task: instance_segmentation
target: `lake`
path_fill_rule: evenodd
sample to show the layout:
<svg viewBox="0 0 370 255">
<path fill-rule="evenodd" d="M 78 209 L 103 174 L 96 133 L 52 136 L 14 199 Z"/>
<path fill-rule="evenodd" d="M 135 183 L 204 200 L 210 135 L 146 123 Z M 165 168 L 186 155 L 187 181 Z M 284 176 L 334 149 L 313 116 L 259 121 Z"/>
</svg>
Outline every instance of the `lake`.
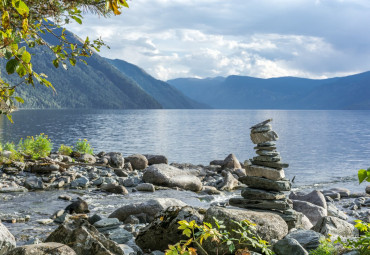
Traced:
<svg viewBox="0 0 370 255">
<path fill-rule="evenodd" d="M 341 186 L 356 191 L 364 191 L 365 184 L 357 185 L 357 169 L 370 167 L 370 111 L 323 111 L 279 110 L 21 110 L 13 113 L 14 125 L 3 116 L 0 120 L 0 142 L 13 141 L 18 142 L 20 138 L 45 133 L 52 139 L 56 151 L 61 144 L 73 145 L 78 139 L 87 139 L 97 153 L 101 151 L 109 152 L 114 151 L 120 152 L 126 156 L 134 153 L 166 155 L 170 162 L 206 164 L 215 159 L 223 159 L 230 153 L 234 153 L 241 162 L 255 155 L 249 135 L 250 131 L 249 127 L 266 119 L 273 118 L 272 126 L 280 138 L 277 142 L 277 148 L 284 162 L 291 164 L 285 171 L 288 178 L 295 178 L 294 188 L 306 189 Z"/>
</svg>

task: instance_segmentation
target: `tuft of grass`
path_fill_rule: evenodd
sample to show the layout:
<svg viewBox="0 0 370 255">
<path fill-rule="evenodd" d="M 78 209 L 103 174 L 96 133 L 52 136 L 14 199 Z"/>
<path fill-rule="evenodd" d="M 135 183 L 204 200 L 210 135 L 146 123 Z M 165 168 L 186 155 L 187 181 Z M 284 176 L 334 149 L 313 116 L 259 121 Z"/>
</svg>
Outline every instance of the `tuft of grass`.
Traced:
<svg viewBox="0 0 370 255">
<path fill-rule="evenodd" d="M 88 143 L 87 139 L 82 139 L 84 140 L 79 139 L 76 143 L 74 147 L 75 151 L 76 151 L 82 154 L 88 154 L 93 155 L 93 149 L 89 143 Z"/>
<path fill-rule="evenodd" d="M 73 147 L 71 146 L 69 146 L 62 144 L 58 150 L 58 152 L 62 155 L 70 156 L 71 155 L 73 151 Z"/>
</svg>

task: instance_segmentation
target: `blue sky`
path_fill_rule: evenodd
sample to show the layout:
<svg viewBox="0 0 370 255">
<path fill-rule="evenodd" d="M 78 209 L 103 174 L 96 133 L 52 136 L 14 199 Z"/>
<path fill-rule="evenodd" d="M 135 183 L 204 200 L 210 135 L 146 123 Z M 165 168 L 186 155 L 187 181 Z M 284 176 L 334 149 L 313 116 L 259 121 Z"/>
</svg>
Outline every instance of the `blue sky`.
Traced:
<svg viewBox="0 0 370 255">
<path fill-rule="evenodd" d="M 181 77 L 206 77 L 225 76 L 234 74 L 265 78 L 287 76 L 322 78 L 347 75 L 370 70 L 370 0 L 216 0 L 130 0 L 130 9 L 124 9 L 122 15 L 106 19 L 91 15 L 84 16 L 84 25 L 72 24 L 67 27 L 82 38 L 88 36 L 93 39 L 101 36 L 111 49 L 103 49 L 100 54 L 105 57 L 122 59 L 139 66 L 158 79 L 165 80 Z"/>
</svg>

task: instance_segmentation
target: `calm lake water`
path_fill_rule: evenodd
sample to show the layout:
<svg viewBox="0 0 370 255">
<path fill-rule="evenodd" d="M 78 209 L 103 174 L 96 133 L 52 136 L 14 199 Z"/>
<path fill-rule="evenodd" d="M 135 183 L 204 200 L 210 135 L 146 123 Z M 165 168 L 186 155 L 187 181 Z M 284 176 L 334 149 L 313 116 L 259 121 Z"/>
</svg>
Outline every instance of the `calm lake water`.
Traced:
<svg viewBox="0 0 370 255">
<path fill-rule="evenodd" d="M 125 156 L 136 153 L 149 154 L 163 154 L 167 156 L 170 162 L 201 164 L 206 164 L 215 159 L 223 159 L 230 153 L 234 153 L 240 161 L 251 158 L 255 155 L 249 135 L 249 127 L 268 118 L 273 118 L 272 126 L 279 136 L 277 146 L 284 162 L 289 163 L 290 167 L 285 170 L 288 178 L 296 176 L 294 186 L 301 188 L 317 188 L 338 186 L 347 187 L 354 191 L 364 191 L 365 184 L 359 186 L 356 181 L 357 169 L 370 167 L 370 111 L 298 111 L 276 110 L 21 110 L 13 114 L 14 124 L 9 123 L 6 118 L 0 118 L 0 142 L 13 141 L 18 142 L 20 138 L 45 133 L 54 141 L 54 150 L 57 150 L 60 144 L 73 145 L 79 138 L 88 139 L 95 152 L 104 151 L 108 152 L 115 151 L 122 152 Z"/>
</svg>

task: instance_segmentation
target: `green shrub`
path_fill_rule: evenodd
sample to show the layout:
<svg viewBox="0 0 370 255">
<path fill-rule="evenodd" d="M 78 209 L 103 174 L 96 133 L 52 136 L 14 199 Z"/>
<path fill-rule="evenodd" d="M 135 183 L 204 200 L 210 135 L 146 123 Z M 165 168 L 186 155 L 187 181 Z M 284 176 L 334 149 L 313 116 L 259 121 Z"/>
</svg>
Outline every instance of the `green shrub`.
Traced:
<svg viewBox="0 0 370 255">
<path fill-rule="evenodd" d="M 71 146 L 69 146 L 62 144 L 58 150 L 58 152 L 62 155 L 70 156 L 71 155 L 73 151 L 73 147 Z"/>
<path fill-rule="evenodd" d="M 33 142 L 33 138 L 29 137 L 27 137 L 27 138 L 23 140 L 22 137 L 20 140 L 17 147 L 18 151 L 19 151 L 25 154 L 30 155 L 31 155 L 33 150 L 32 147 Z"/>
<path fill-rule="evenodd" d="M 52 149 L 52 144 L 50 139 L 48 139 L 48 136 L 42 133 L 41 134 L 36 136 L 37 137 L 27 137 L 25 140 L 21 139 L 19 143 L 18 144 L 18 151 L 28 155 L 32 157 L 32 159 L 37 159 L 45 157 L 49 155 Z"/>
<path fill-rule="evenodd" d="M 14 152 L 17 150 L 15 149 L 16 147 L 13 142 L 8 142 L 4 145 L 3 149 L 6 151 L 9 151 Z"/>
<path fill-rule="evenodd" d="M 74 147 L 75 151 L 76 151 L 82 154 L 88 154 L 93 155 L 93 149 L 86 139 L 83 140 L 79 139 Z"/>
<path fill-rule="evenodd" d="M 329 238 L 325 239 L 326 238 L 322 238 L 321 240 L 320 238 L 320 245 L 314 250 L 310 251 L 309 255 L 333 255 L 338 254 L 336 249 L 334 245 Z"/>
<path fill-rule="evenodd" d="M 1 141 L 0 143 L 0 152 L 4 151 L 3 150 L 3 147 Z"/>
<path fill-rule="evenodd" d="M 355 220 L 356 223 L 358 223 L 354 226 L 359 230 L 360 234 L 359 238 L 351 239 L 347 239 L 346 241 L 342 241 L 340 237 L 338 237 L 338 239 L 334 242 L 342 244 L 345 248 L 352 250 L 358 250 L 360 253 L 360 255 L 369 255 L 370 253 L 370 223 L 365 223 L 360 220 Z"/>
</svg>

